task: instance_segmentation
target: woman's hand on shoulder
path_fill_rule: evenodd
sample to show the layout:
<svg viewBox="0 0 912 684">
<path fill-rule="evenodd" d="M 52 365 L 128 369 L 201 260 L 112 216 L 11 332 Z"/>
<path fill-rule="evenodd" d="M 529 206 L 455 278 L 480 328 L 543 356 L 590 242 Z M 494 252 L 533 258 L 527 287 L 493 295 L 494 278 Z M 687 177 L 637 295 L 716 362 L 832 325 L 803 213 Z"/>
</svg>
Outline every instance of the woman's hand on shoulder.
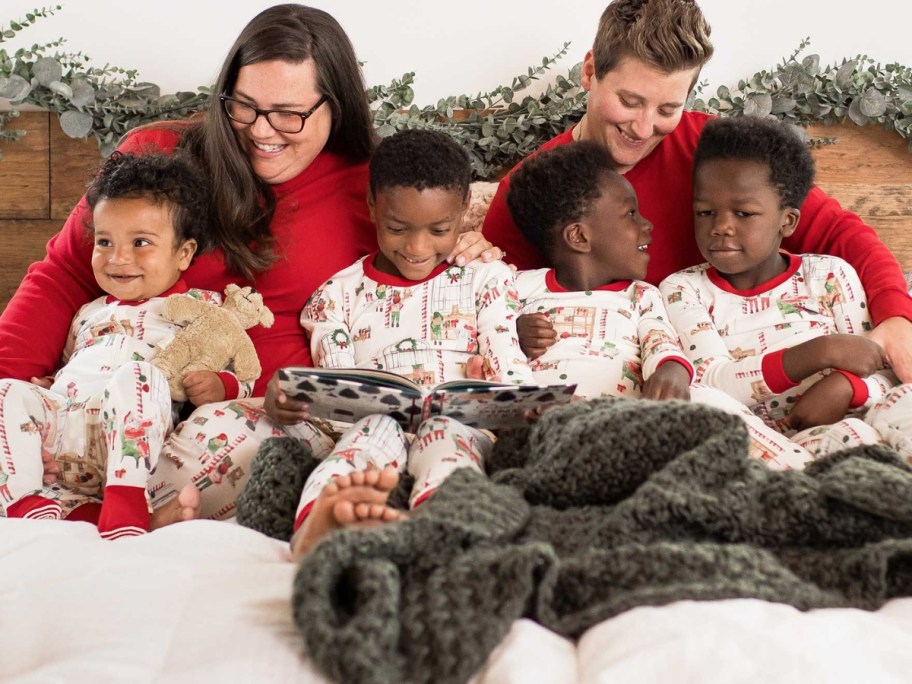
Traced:
<svg viewBox="0 0 912 684">
<path fill-rule="evenodd" d="M 462 266 L 477 258 L 481 258 L 484 262 L 488 262 L 503 258 L 505 254 L 502 250 L 491 243 L 479 231 L 467 231 L 460 235 L 452 252 L 447 256 L 447 261 L 458 266 Z"/>
<path fill-rule="evenodd" d="M 902 317 L 892 317 L 884 320 L 867 336 L 876 342 L 884 349 L 887 361 L 902 384 L 912 382 L 912 321 Z"/>
<path fill-rule="evenodd" d="M 280 387 L 278 373 L 274 373 L 267 386 L 264 402 L 264 408 L 268 416 L 276 423 L 282 425 L 294 425 L 310 419 L 309 405 L 295 400 L 287 396 Z"/>
</svg>

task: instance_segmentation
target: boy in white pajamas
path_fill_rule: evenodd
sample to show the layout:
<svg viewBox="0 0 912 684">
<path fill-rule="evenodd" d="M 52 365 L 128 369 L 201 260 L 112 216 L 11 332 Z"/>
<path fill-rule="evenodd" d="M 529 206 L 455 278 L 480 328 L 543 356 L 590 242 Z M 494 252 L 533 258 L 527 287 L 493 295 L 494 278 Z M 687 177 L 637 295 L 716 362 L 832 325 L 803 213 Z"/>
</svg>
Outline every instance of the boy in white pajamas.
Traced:
<svg viewBox="0 0 912 684">
<path fill-rule="evenodd" d="M 500 261 L 485 263 L 479 260 L 460 266 L 445 261 L 460 237 L 463 216 L 468 206 L 471 166 L 466 152 L 448 135 L 431 130 L 406 130 L 382 141 L 370 162 L 369 207 L 377 227 L 379 250 L 333 276 L 312 295 L 300 318 L 310 337 L 315 366 L 381 369 L 401 374 L 425 386 L 467 377 L 466 364 L 480 354 L 485 378 L 515 384 L 532 384 L 532 377 L 516 337 L 515 318 L 518 305 L 511 270 Z M 331 482 L 334 493 L 356 473 L 372 472 L 371 481 L 387 467 L 407 471 L 416 478 L 409 502 L 413 508 L 427 498 L 454 469 L 466 467 L 480 471 L 493 443 L 487 434 L 444 417 L 432 417 L 420 425 L 412 441 L 389 416 L 371 416 L 358 422 L 346 432 L 305 483 L 297 513 L 292 544 L 296 556 L 305 553 L 328 528 L 318 499 Z M 307 417 L 306 406 L 286 400 L 279 404 L 267 394 L 266 406 L 275 421 L 292 425 Z"/>
<path fill-rule="evenodd" d="M 179 156 L 135 156 L 116 153 L 106 161 L 86 192 L 94 224 L 87 227 L 94 242 L 92 266 L 98 286 L 107 294 L 82 307 L 74 319 L 62 355 L 64 364 L 54 377 L 32 381 L 0 380 L 0 513 L 9 517 L 81 520 L 95 522 L 102 537 L 112 539 L 145 533 L 151 524 L 145 486 L 172 424 L 172 405 L 166 377 L 150 363 L 181 327 L 160 316 L 165 300 L 171 294 L 182 293 L 219 305 L 219 293 L 188 289 L 180 277 L 198 251 L 208 245 L 208 186 L 198 170 Z M 186 379 L 188 396 L 197 405 L 224 394 L 250 393 L 251 384 L 239 385 L 233 374 L 204 371 Z M 42 488 L 43 457 L 59 462 L 63 493 Z M 195 508 L 200 497 L 195 490 L 182 493 L 182 505 Z M 88 498 L 102 496 L 101 505 Z"/>
<path fill-rule="evenodd" d="M 750 454 L 776 468 L 800 468 L 808 458 L 802 450 L 762 423 L 745 406 L 716 390 L 690 385 L 694 371 L 669 320 L 659 290 L 644 281 L 652 238 L 652 224 L 639 213 L 636 194 L 627 180 L 613 170 L 613 161 L 601 147 L 589 142 L 576 142 L 537 154 L 514 172 L 506 200 L 514 221 L 529 242 L 548 255 L 555 268 L 521 272 L 516 278 L 523 314 L 549 322 L 557 339 L 546 351 L 526 350 L 533 358 L 529 363 L 538 384 L 577 383 L 576 394 L 585 399 L 604 395 L 653 399 L 691 399 L 739 415 L 745 420 L 751 438 Z"/>
<path fill-rule="evenodd" d="M 769 426 L 786 435 L 814 456 L 860 444 L 887 443 L 907 459 L 912 458 L 912 385 L 898 385 L 894 374 L 884 367 L 884 350 L 863 335 L 872 328 L 864 290 L 852 266 L 834 256 L 792 255 L 779 251 L 780 240 L 801 229 L 799 208 L 813 183 L 814 163 L 804 143 L 780 123 L 745 116 L 707 123 L 694 160 L 694 201 L 696 242 L 708 263 L 671 275 L 660 285 L 670 317 L 694 366 L 699 383 L 720 389 L 744 403 Z"/>
</svg>

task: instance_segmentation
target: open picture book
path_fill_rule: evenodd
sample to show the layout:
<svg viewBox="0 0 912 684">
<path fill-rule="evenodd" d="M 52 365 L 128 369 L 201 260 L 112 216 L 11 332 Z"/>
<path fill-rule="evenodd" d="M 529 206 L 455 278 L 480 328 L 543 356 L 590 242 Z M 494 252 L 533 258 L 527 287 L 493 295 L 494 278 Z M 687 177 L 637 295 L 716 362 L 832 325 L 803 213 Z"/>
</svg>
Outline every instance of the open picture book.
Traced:
<svg viewBox="0 0 912 684">
<path fill-rule="evenodd" d="M 287 396 L 310 405 L 310 412 L 314 417 L 349 422 L 353 422 L 369 415 L 381 414 L 391 416 L 407 431 L 414 431 L 423 420 L 438 415 L 452 418 L 472 427 L 494 429 L 519 425 L 524 422 L 523 414 L 532 410 L 570 401 L 577 385 L 536 386 L 467 379 L 451 381 L 430 387 L 422 386 L 397 374 L 386 371 L 369 369 L 335 369 L 300 367 L 279 369 L 280 387 Z"/>
</svg>

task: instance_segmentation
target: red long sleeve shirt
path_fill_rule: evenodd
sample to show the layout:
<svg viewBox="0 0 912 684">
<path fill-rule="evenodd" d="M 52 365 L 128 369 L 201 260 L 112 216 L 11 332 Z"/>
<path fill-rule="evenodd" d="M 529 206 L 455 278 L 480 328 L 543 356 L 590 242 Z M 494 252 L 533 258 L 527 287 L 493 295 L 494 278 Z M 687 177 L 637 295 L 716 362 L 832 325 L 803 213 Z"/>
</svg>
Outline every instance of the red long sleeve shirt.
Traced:
<svg viewBox="0 0 912 684">
<path fill-rule="evenodd" d="M 692 170 L 694 153 L 703 127 L 710 116 L 696 112 L 685 112 L 678 126 L 652 152 L 624 175 L 637 192 L 641 214 L 653 223 L 654 229 L 646 280 L 655 285 L 671 273 L 703 262 L 694 238 L 694 215 L 692 205 Z M 875 324 L 890 316 L 901 316 L 912 320 L 912 304 L 899 263 L 873 229 L 815 186 L 802 206 L 799 228 L 781 244 L 787 251 L 798 254 L 810 253 L 827 254 L 843 258 L 855 268 L 861 278 Z M 506 204 L 506 194 L 509 184 L 509 175 L 502 180 L 484 221 L 483 232 L 487 239 L 507 252 L 510 259 L 520 270 L 550 266 L 550 260 L 527 241 L 513 222 Z M 570 130 L 545 143 L 542 150 L 568 144 L 573 140 Z"/>
</svg>

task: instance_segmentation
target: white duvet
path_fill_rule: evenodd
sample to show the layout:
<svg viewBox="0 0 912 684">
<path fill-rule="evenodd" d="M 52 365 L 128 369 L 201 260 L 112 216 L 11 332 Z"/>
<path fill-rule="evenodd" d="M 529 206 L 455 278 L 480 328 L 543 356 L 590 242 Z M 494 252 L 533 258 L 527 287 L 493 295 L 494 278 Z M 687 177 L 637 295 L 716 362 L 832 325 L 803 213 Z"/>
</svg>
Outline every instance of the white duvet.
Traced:
<svg viewBox="0 0 912 684">
<path fill-rule="evenodd" d="M 47 683 L 160 682 L 177 683 L 287 682 L 326 683 L 308 660 L 292 622 L 289 601 L 295 566 L 290 563 L 286 545 L 235 524 L 201 521 L 179 524 L 142 537 L 105 543 L 88 524 L 0 519 L 0 682 Z M 898 599 L 874 613 L 852 610 L 819 610 L 803 613 L 788 606 L 752 600 L 676 603 L 665 607 L 634 609 L 589 630 L 577 645 L 531 622 L 519 620 L 472 684 L 550 684 L 636 682 L 912 682 L 912 599 Z"/>
</svg>

